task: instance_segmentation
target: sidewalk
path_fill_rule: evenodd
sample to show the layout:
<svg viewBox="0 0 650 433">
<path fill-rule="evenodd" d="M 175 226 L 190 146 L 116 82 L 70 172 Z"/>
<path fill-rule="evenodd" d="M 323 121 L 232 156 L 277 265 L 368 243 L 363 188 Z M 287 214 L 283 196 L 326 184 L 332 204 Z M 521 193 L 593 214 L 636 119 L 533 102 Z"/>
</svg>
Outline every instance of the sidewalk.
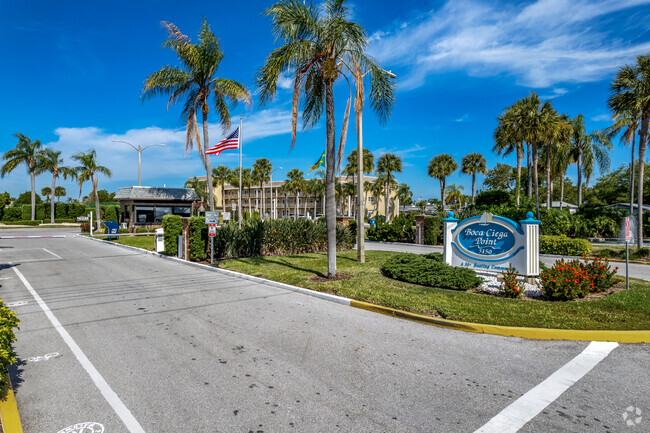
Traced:
<svg viewBox="0 0 650 433">
<path fill-rule="evenodd" d="M 442 253 L 442 246 L 436 246 L 400 243 L 377 242 L 373 241 L 365 241 L 366 250 L 392 251 L 395 252 L 406 252 L 420 254 L 425 254 L 433 252 L 437 252 Z M 650 281 L 650 266 L 641 264 L 629 263 L 630 277 Z M 548 255 L 541 254 L 540 261 L 549 266 L 554 264 L 556 260 L 563 258 L 571 260 L 579 257 L 568 256 Z M 625 263 L 612 262 L 612 267 L 618 267 L 618 274 L 625 277 Z"/>
</svg>

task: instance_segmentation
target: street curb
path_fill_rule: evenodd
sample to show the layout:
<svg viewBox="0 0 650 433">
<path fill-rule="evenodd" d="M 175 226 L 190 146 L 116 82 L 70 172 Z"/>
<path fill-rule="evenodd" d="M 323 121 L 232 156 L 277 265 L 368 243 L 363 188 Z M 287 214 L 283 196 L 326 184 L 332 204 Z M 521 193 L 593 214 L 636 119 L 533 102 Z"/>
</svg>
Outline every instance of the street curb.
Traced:
<svg viewBox="0 0 650 433">
<path fill-rule="evenodd" d="M 515 327 L 464 322 L 450 320 L 421 315 L 391 308 L 316 291 L 224 269 L 183 260 L 135 247 L 123 245 L 85 236 L 76 235 L 83 238 L 145 253 L 183 264 L 263 284 L 304 294 L 348 306 L 421 323 L 451 329 L 470 332 L 531 339 L 552 340 L 597 341 L 611 341 L 621 343 L 650 343 L 650 330 L 577 330 L 519 327 Z"/>
<path fill-rule="evenodd" d="M 6 392 L 5 399 L 0 400 L 0 417 L 2 420 L 3 433 L 23 433 L 22 426 L 10 378 L 8 374 L 5 377 L 7 385 L 6 386 Z"/>
</svg>

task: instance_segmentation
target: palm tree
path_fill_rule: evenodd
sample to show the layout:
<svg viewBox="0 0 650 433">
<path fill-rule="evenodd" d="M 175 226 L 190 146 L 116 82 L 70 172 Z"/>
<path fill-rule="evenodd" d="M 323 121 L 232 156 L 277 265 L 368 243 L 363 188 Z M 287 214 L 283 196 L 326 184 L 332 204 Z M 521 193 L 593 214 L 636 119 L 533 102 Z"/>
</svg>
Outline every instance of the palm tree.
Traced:
<svg viewBox="0 0 650 433">
<path fill-rule="evenodd" d="M 602 131 L 593 131 L 587 135 L 584 120 L 584 116 L 580 114 L 571 120 L 571 124 L 573 128 L 571 140 L 572 152 L 572 158 L 577 162 L 578 180 L 577 184 L 578 190 L 578 206 L 582 205 L 582 175 L 590 178 L 593 172 L 594 164 L 596 162 L 600 168 L 601 172 L 608 170 L 609 166 L 609 156 L 607 151 L 612 148 L 611 139 Z"/>
<path fill-rule="evenodd" d="M 637 221 L 637 248 L 643 248 L 643 194 L 645 153 L 649 131 L 650 113 L 650 54 L 637 56 L 636 64 L 623 66 L 618 72 L 610 86 L 611 95 L 608 101 L 609 108 L 615 114 L 621 115 L 627 112 L 634 113 L 634 116 L 640 119 L 639 141 L 639 163 L 637 204 L 638 208 Z"/>
<path fill-rule="evenodd" d="M 516 183 L 516 203 L 518 207 L 520 203 L 521 177 L 521 163 L 524 153 L 524 133 L 522 117 L 522 101 L 518 101 L 506 109 L 503 114 L 498 116 L 498 125 L 494 133 L 494 138 L 495 144 L 492 150 L 498 154 L 508 155 L 514 151 L 516 154 L 516 168 L 517 172 Z M 472 199 L 472 204 L 474 204 L 474 190 L 473 188 Z M 530 163 L 528 172 L 530 178 Z"/>
<path fill-rule="evenodd" d="M 462 204 L 463 196 L 462 192 L 464 188 L 462 185 L 451 184 L 453 185 L 448 185 L 446 189 L 447 195 L 447 203 L 455 201 L 456 205 L 456 209 L 459 209 Z"/>
<path fill-rule="evenodd" d="M 450 175 L 458 169 L 458 165 L 454 158 L 451 155 L 443 153 L 438 155 L 431 159 L 429 163 L 427 172 L 429 176 L 437 179 L 440 181 L 441 195 L 441 201 L 444 211 L 445 195 L 445 183 L 446 177 Z"/>
<path fill-rule="evenodd" d="M 384 190 L 384 182 L 381 174 L 375 182 L 364 181 L 364 191 L 369 192 L 374 199 L 375 205 L 375 219 L 378 215 L 379 206 L 379 197 L 383 194 Z"/>
<path fill-rule="evenodd" d="M 306 191 L 314 197 L 314 208 L 313 219 L 316 220 L 317 210 L 317 204 L 320 197 L 324 194 L 325 190 L 325 186 L 321 179 L 316 178 L 312 178 L 306 182 Z"/>
<path fill-rule="evenodd" d="M 47 196 L 46 197 L 46 201 L 50 201 L 50 196 L 52 192 L 51 188 L 49 187 L 45 187 L 41 189 L 41 195 Z"/>
<path fill-rule="evenodd" d="M 57 198 L 57 203 L 59 203 L 60 199 L 60 197 L 65 197 L 67 194 L 65 187 L 61 186 L 56 186 L 54 194 Z"/>
<path fill-rule="evenodd" d="M 359 164 L 358 152 L 356 148 L 347 156 L 347 163 L 342 172 L 345 176 L 352 176 L 352 181 L 354 185 L 357 185 L 356 178 L 358 174 Z M 363 157 L 362 159 L 363 173 L 368 174 L 372 173 L 374 170 L 374 156 L 367 148 L 363 148 Z M 356 200 L 357 214 L 358 216 L 359 208 L 358 200 Z M 357 198 L 360 190 L 362 189 L 357 188 L 355 195 Z M 364 262 L 365 260 L 365 253 L 364 255 Z"/>
<path fill-rule="evenodd" d="M 37 164 L 39 168 L 39 174 L 46 171 L 52 172 L 52 187 L 47 189 L 51 191 L 56 191 L 56 179 L 61 175 L 65 180 L 69 177 L 73 179 L 76 177 L 75 170 L 69 167 L 61 166 L 63 160 L 60 156 L 62 152 L 47 148 L 40 152 L 37 156 Z M 55 194 L 51 194 L 50 206 L 51 220 L 52 225 L 55 221 Z M 48 199 L 50 199 L 49 194 L 48 195 Z"/>
<path fill-rule="evenodd" d="M 545 156 L 546 181 L 547 187 L 547 196 L 546 203 L 547 209 L 551 209 L 552 205 L 552 195 L 553 187 L 552 172 L 556 164 L 555 157 L 562 155 L 564 149 L 571 146 L 572 125 L 568 116 L 558 114 L 555 110 L 549 111 L 549 135 L 547 138 L 547 142 L 543 144 L 542 149 Z"/>
<path fill-rule="evenodd" d="M 289 180 L 289 187 L 291 192 L 296 195 L 296 199 L 294 219 L 297 219 L 299 211 L 300 197 L 300 193 L 304 188 L 304 174 L 300 169 L 294 168 L 287 173 L 287 177 Z"/>
<path fill-rule="evenodd" d="M 264 216 L 265 214 L 264 183 L 269 182 L 270 180 L 270 175 L 273 170 L 271 162 L 266 158 L 258 158 L 253 165 L 253 170 L 252 172 L 253 176 L 260 185 L 261 193 L 261 211 L 260 215 Z"/>
<path fill-rule="evenodd" d="M 209 157 L 205 155 L 201 143 L 196 115 L 199 110 L 202 114 L 203 144 L 206 150 L 209 148 L 208 127 L 209 100 L 212 94 L 213 103 L 224 132 L 231 128 L 231 123 L 228 102 L 233 106 L 239 101 L 250 102 L 250 94 L 244 85 L 237 81 L 215 77 L 224 54 L 206 19 L 204 19 L 198 36 L 198 44 L 191 43 L 190 38 L 185 35 L 172 23 L 162 22 L 169 36 L 162 46 L 172 48 L 180 60 L 182 67 L 166 66 L 146 78 L 143 90 L 143 98 L 148 99 L 161 95 L 169 95 L 168 107 L 184 98 L 183 116 L 186 120 L 186 154 L 190 151 L 195 142 L 207 173 L 207 185 L 212 185 L 212 172 Z M 208 189 L 210 211 L 214 211 L 213 189 Z"/>
<path fill-rule="evenodd" d="M 252 215 L 251 191 L 253 183 L 252 174 L 251 168 L 246 168 L 242 170 L 241 177 L 242 188 L 246 188 L 248 192 L 248 199 L 249 215 L 253 216 Z"/>
<path fill-rule="evenodd" d="M 461 173 L 472 175 L 472 204 L 474 204 L 475 194 L 475 178 L 477 173 L 485 175 L 487 172 L 487 162 L 485 158 L 482 154 L 475 152 L 476 153 L 471 153 L 463 157 L 461 161 Z M 521 176 L 519 171 L 518 176 Z M 520 165 L 518 170 L 520 171 Z M 519 159 L 518 162 L 520 164 Z"/>
<path fill-rule="evenodd" d="M 32 142 L 30 138 L 20 133 L 13 134 L 19 140 L 15 148 L 4 153 L 3 160 L 7 161 L 0 170 L 0 175 L 3 179 L 5 175 L 10 173 L 19 165 L 24 164 L 27 166 L 27 170 L 30 176 L 31 184 L 31 220 L 35 220 L 35 194 L 35 178 L 38 173 L 37 162 L 37 156 L 42 147 L 41 141 L 37 140 Z"/>
<path fill-rule="evenodd" d="M 110 169 L 104 166 L 98 165 L 96 158 L 96 153 L 95 149 L 90 149 L 86 152 L 79 152 L 72 155 L 72 159 L 77 161 L 81 164 L 73 169 L 80 185 L 80 197 L 82 188 L 84 182 L 90 180 L 92 183 L 92 190 L 91 194 L 95 196 L 95 210 L 96 214 L 97 228 L 101 229 L 99 200 L 97 192 L 98 192 L 98 175 L 102 174 L 110 178 L 112 174 Z"/>
<path fill-rule="evenodd" d="M 336 218 L 335 185 L 336 160 L 335 147 L 334 83 L 342 73 L 341 68 L 346 67 L 351 70 L 356 60 L 362 69 L 372 69 L 372 81 L 371 98 L 382 123 L 387 119 L 392 103 L 388 72 L 379 69 L 364 53 L 368 40 L 366 32 L 359 24 L 349 21 L 349 11 L 344 0 L 324 0 L 322 8 L 294 0 L 282 0 L 269 7 L 265 13 L 272 18 L 273 32 L 285 43 L 271 52 L 257 75 L 257 82 L 260 89 L 262 105 L 271 100 L 276 92 L 278 78 L 284 71 L 290 71 L 294 78 L 294 93 L 292 109 L 292 147 L 295 142 L 300 97 L 304 88 L 303 127 L 315 126 L 325 110 L 326 124 L 326 214 L 328 261 L 328 278 L 336 277 Z M 362 130 L 359 122 L 356 129 Z M 340 145 L 340 155 L 343 149 Z M 357 98 L 360 104 L 362 99 Z"/>
<path fill-rule="evenodd" d="M 394 178 L 391 172 L 402 172 L 402 159 L 397 155 L 390 153 L 386 153 L 378 158 L 377 165 L 377 170 L 378 174 L 385 174 L 385 181 L 384 185 L 385 191 L 385 213 L 386 221 L 389 221 L 389 201 L 391 186 L 394 181 Z"/>
<path fill-rule="evenodd" d="M 220 165 L 217 167 L 212 169 L 212 187 L 221 186 L 221 199 L 222 211 L 225 212 L 226 211 L 225 198 L 225 184 L 229 182 L 233 176 L 233 171 L 224 165 Z"/>
<path fill-rule="evenodd" d="M 398 187 L 397 194 L 398 200 L 402 206 L 402 210 L 404 210 L 404 206 L 410 204 L 412 201 L 413 194 L 409 186 L 405 183 L 400 183 Z"/>
<path fill-rule="evenodd" d="M 631 154 L 629 170 L 630 191 L 629 198 L 629 215 L 632 216 L 634 212 L 633 208 L 634 204 L 635 164 L 635 155 L 636 131 L 639 126 L 639 113 L 632 110 L 626 110 L 620 113 L 614 113 L 613 117 L 614 123 L 604 131 L 612 138 L 622 132 L 620 142 L 631 147 Z"/>
</svg>

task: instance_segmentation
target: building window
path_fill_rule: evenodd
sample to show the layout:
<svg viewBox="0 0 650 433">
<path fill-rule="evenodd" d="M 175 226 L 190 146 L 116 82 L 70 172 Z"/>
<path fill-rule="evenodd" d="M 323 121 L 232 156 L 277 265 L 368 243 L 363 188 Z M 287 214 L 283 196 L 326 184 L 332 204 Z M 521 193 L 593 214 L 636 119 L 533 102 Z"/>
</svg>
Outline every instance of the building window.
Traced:
<svg viewBox="0 0 650 433">
<path fill-rule="evenodd" d="M 154 210 L 153 206 L 136 206 L 135 209 L 136 218 L 135 222 L 142 224 L 153 223 L 155 219 L 154 216 Z"/>
<path fill-rule="evenodd" d="M 178 215 L 182 217 L 187 217 L 191 216 L 191 207 L 187 206 L 174 206 L 172 211 L 171 213 L 175 215 Z"/>
</svg>

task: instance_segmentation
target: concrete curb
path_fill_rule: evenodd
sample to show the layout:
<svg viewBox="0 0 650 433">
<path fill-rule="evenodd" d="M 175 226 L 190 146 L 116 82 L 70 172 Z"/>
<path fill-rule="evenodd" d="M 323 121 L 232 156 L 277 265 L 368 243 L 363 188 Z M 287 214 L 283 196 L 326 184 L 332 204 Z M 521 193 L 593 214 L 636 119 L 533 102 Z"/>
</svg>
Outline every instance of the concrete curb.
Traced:
<svg viewBox="0 0 650 433">
<path fill-rule="evenodd" d="M 177 258 L 138 248 L 119 244 L 85 236 L 77 235 L 83 238 L 141 252 L 206 270 L 271 286 L 304 294 L 348 306 L 434 326 L 469 332 L 534 339 L 555 340 L 594 341 L 611 341 L 621 343 L 650 343 L 650 330 L 576 330 L 518 327 L 483 324 L 456 321 L 426 316 L 355 300 L 299 287 L 241 273 L 183 260 Z"/>
<path fill-rule="evenodd" d="M 0 417 L 2 420 L 3 433 L 23 433 L 22 427 L 15 397 L 8 373 L 5 377 L 7 385 L 6 386 L 6 395 L 4 400 L 0 400 Z"/>
</svg>

